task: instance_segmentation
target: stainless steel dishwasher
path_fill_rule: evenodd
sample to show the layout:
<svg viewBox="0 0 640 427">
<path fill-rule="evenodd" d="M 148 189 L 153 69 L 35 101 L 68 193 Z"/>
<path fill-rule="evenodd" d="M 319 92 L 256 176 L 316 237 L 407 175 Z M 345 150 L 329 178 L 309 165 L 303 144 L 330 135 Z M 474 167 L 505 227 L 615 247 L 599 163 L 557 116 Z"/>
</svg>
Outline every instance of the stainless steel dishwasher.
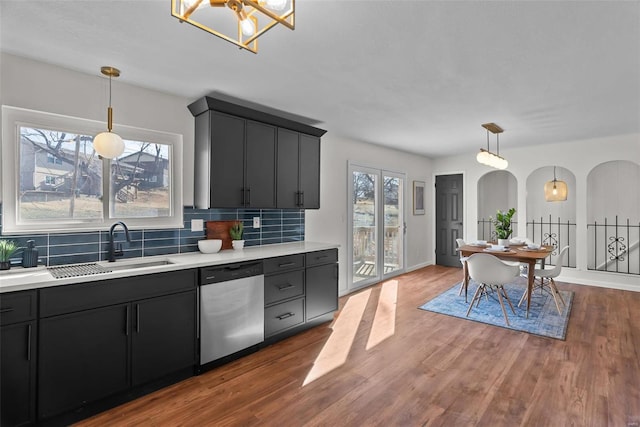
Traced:
<svg viewBox="0 0 640 427">
<path fill-rule="evenodd" d="M 200 269 L 200 366 L 255 345 L 264 340 L 264 280 L 262 262 L 252 262 L 238 263 Z"/>
</svg>

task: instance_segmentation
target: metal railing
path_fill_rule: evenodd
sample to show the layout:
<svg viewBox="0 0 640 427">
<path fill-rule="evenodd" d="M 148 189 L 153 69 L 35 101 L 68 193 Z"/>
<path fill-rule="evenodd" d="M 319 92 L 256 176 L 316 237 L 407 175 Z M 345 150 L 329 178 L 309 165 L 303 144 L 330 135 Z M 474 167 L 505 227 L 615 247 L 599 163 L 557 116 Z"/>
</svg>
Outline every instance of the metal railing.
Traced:
<svg viewBox="0 0 640 427">
<path fill-rule="evenodd" d="M 612 224 L 606 217 L 602 222 L 595 221 L 591 224 L 587 224 L 589 253 L 587 269 L 591 270 L 640 275 L 640 223 L 632 225 L 628 217 L 622 225 L 616 216 Z"/>
<path fill-rule="evenodd" d="M 533 219 L 527 221 L 527 237 L 536 243 L 555 247 L 551 254 L 551 258 L 547 264 L 555 265 L 555 259 L 559 254 L 560 250 L 565 246 L 570 245 L 563 267 L 567 267 L 576 268 L 575 252 L 571 248 L 575 248 L 576 242 L 575 242 L 577 226 L 569 220 L 564 221 L 559 216 L 557 221 L 553 221 L 550 214 L 547 222 L 541 217 L 539 222 Z"/>
</svg>

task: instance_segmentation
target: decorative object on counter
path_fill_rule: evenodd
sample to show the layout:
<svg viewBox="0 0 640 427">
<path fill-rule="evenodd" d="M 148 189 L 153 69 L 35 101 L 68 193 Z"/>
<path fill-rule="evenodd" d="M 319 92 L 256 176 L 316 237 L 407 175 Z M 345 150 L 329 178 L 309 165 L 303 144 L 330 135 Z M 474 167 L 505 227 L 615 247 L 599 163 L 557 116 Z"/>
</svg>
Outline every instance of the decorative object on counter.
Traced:
<svg viewBox="0 0 640 427">
<path fill-rule="evenodd" d="M 219 220 L 215 221 L 205 221 L 205 239 L 222 239 L 222 250 L 228 249 L 232 249 L 232 241 L 229 232 L 230 227 L 237 221 L 235 220 Z"/>
<path fill-rule="evenodd" d="M 36 267 L 38 262 L 38 250 L 35 246 L 35 240 L 27 240 L 27 246 L 23 249 L 22 260 L 22 267 L 27 268 Z"/>
<path fill-rule="evenodd" d="M 199 28 L 238 46 L 243 49 L 256 53 L 258 52 L 257 38 L 276 25 L 280 24 L 294 31 L 295 26 L 294 18 L 295 6 L 295 0 L 262 0 L 258 1 L 248 0 L 172 0 L 171 14 L 181 22 L 187 22 Z M 198 10 L 207 6 L 221 8 L 228 7 L 232 13 L 227 16 L 235 16 L 236 23 L 230 21 L 225 26 L 223 20 L 216 21 L 216 15 L 221 15 L 227 12 L 220 11 L 220 13 L 208 11 L 200 14 L 198 20 L 193 19 L 192 15 Z M 210 27 L 211 22 L 220 30 L 215 30 Z M 224 35 L 223 31 L 230 35 Z"/>
<path fill-rule="evenodd" d="M 7 270 L 11 268 L 10 259 L 11 257 L 19 248 L 14 241 L 8 240 L 0 240 L 0 270 Z"/>
<path fill-rule="evenodd" d="M 109 103 L 108 112 L 107 131 L 100 133 L 93 138 L 93 146 L 96 152 L 101 156 L 105 158 L 112 159 L 121 155 L 124 151 L 125 146 L 121 137 L 117 134 L 112 132 L 113 111 L 111 105 L 111 83 L 113 77 L 119 77 L 120 71 L 114 67 L 108 66 L 101 67 L 101 74 L 109 77 Z"/>
<path fill-rule="evenodd" d="M 219 252 L 222 246 L 222 239 L 209 239 L 205 240 L 198 240 L 198 248 L 202 253 L 209 254 L 215 253 Z"/>
<path fill-rule="evenodd" d="M 556 166 L 554 166 L 554 177 L 552 181 L 546 182 L 544 187 L 545 199 L 548 202 L 562 201 L 566 201 L 568 192 L 566 182 L 556 179 Z"/>
<path fill-rule="evenodd" d="M 236 250 L 239 250 L 243 249 L 245 241 L 242 239 L 243 235 L 243 225 L 241 221 L 237 221 L 230 227 L 229 231 L 232 241 L 233 248 Z"/>
<path fill-rule="evenodd" d="M 481 125 L 487 130 L 487 150 L 481 148 L 476 158 L 479 163 L 498 169 L 506 169 L 508 166 L 508 161 L 499 155 L 499 134 L 503 132 L 503 129 L 495 123 L 486 123 Z M 496 141 L 497 151 L 495 154 L 489 150 L 489 132 L 496 134 Z"/>
<path fill-rule="evenodd" d="M 512 218 L 516 211 L 515 208 L 512 208 L 507 211 L 498 210 L 495 219 L 491 217 L 490 218 L 494 225 L 496 236 L 498 240 L 498 244 L 505 247 L 509 247 L 509 238 L 512 233 L 511 222 Z"/>
</svg>

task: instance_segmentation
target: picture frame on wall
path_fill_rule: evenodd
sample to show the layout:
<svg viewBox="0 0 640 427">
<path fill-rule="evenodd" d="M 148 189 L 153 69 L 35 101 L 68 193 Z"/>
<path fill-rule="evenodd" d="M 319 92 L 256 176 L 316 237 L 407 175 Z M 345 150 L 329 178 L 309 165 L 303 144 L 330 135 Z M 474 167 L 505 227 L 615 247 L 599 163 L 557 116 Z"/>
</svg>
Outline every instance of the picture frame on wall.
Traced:
<svg viewBox="0 0 640 427">
<path fill-rule="evenodd" d="M 424 215 L 425 213 L 424 196 L 425 182 L 421 181 L 413 181 L 413 215 Z"/>
</svg>

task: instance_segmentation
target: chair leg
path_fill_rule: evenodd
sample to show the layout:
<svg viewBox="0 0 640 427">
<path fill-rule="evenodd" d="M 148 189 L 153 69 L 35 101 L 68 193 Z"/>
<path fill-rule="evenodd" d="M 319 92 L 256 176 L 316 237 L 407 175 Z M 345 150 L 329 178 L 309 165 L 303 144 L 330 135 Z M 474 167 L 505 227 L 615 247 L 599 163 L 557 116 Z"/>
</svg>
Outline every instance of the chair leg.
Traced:
<svg viewBox="0 0 640 427">
<path fill-rule="evenodd" d="M 467 318 L 468 317 L 470 312 L 473 307 L 473 305 L 476 300 L 477 299 L 481 298 L 481 293 L 479 297 L 478 295 L 485 286 L 484 284 L 479 284 L 478 287 L 475 292 L 466 314 Z"/>
<path fill-rule="evenodd" d="M 501 290 L 503 294 L 503 295 L 507 301 L 514 315 L 516 314 L 514 308 L 510 299 L 504 288 L 505 287 L 501 285 L 499 288 L 498 292 L 499 294 Z"/>
<path fill-rule="evenodd" d="M 524 292 L 522 296 L 519 301 L 518 305 L 516 306 L 520 307 L 522 303 L 526 300 L 528 293 L 528 287 Z"/>
<path fill-rule="evenodd" d="M 558 299 L 559 299 L 563 306 L 567 306 L 563 299 L 557 288 L 557 287 L 553 279 L 551 279 L 549 285 L 551 289 L 551 293 L 554 299 L 555 304 L 559 314 L 562 314 L 562 311 L 560 307 Z"/>
<path fill-rule="evenodd" d="M 498 295 L 499 303 L 500 303 L 503 314 L 504 315 L 507 326 L 510 326 L 507 313 L 505 308 L 500 290 L 499 289 L 497 293 Z"/>
</svg>

